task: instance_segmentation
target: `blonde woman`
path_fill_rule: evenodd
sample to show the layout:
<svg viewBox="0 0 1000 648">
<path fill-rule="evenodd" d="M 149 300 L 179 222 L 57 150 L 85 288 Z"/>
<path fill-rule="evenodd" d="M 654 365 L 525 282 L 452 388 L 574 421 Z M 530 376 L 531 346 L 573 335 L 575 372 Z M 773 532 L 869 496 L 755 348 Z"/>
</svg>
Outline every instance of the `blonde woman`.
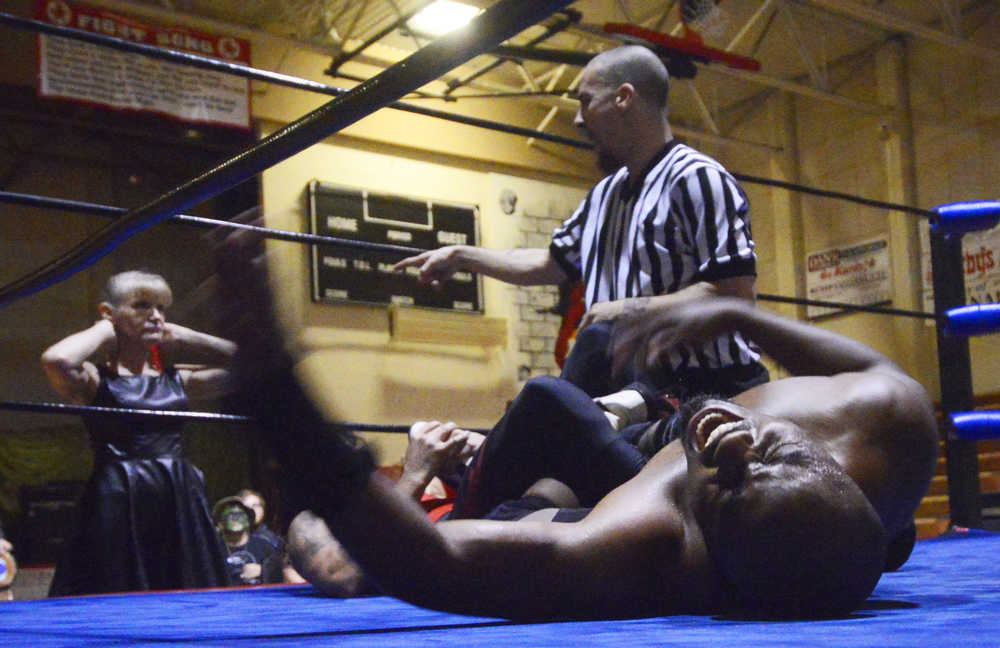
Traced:
<svg viewBox="0 0 1000 648">
<path fill-rule="evenodd" d="M 229 584 L 225 564 L 226 551 L 215 531 L 205 498 L 202 472 L 182 456 L 180 419 L 87 415 L 83 417 L 95 455 L 94 471 L 82 496 L 78 527 L 58 566 L 49 595 L 56 596 L 105 592 L 209 587 Z M 186 410 L 188 397 L 198 400 L 223 394 L 229 386 L 229 373 L 225 366 L 237 349 L 233 342 L 167 322 L 165 313 L 172 301 L 171 289 L 162 276 L 142 271 L 126 271 L 110 277 L 98 310 L 99 319 L 91 326 L 54 344 L 42 354 L 42 367 L 53 388 L 65 400 L 75 404 L 136 409 Z M 205 363 L 178 368 L 169 362 L 177 356 Z"/>
</svg>

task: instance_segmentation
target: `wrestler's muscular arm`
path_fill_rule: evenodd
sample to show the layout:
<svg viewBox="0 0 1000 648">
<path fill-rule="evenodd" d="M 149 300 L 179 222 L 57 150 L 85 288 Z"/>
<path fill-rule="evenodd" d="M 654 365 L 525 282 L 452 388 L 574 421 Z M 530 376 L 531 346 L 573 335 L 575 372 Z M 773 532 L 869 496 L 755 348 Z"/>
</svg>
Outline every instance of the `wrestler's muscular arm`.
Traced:
<svg viewBox="0 0 1000 648">
<path fill-rule="evenodd" d="M 411 266 L 419 268 L 419 278 L 421 282 L 437 287 L 447 281 L 458 271 L 474 272 L 516 285 L 537 285 L 558 283 L 567 278 L 548 249 L 538 248 L 499 250 L 462 245 L 443 247 L 401 260 L 393 268 L 398 271 Z"/>
<path fill-rule="evenodd" d="M 596 303 L 586 312 L 579 325 L 580 330 L 599 321 L 645 318 L 653 313 L 671 308 L 676 305 L 687 301 L 720 297 L 731 297 L 755 300 L 755 277 L 748 275 L 728 278 L 715 281 L 704 281 L 698 282 L 672 293 L 654 296 L 627 298 L 613 301 Z"/>
<path fill-rule="evenodd" d="M 662 528 L 663 511 L 624 519 L 628 524 L 613 523 L 602 517 L 603 523 L 509 523 L 485 520 L 459 520 L 432 525 L 414 503 L 401 496 L 386 479 L 374 474 L 364 491 L 351 498 L 341 510 L 323 517 L 331 530 L 385 592 L 421 606 L 467 614 L 516 618 L 601 617 L 660 611 L 669 596 L 655 575 L 662 563 L 678 565 L 678 534 Z"/>
<path fill-rule="evenodd" d="M 644 354 L 647 364 L 653 365 L 676 344 L 705 342 L 728 330 L 737 330 L 760 346 L 762 350 L 796 376 L 833 376 L 841 373 L 875 371 L 906 377 L 902 370 L 878 352 L 863 344 L 819 327 L 802 323 L 756 308 L 752 302 L 740 299 L 717 298 L 708 300 L 691 301 L 651 313 L 647 318 L 627 324 L 620 331 L 620 349 L 630 348 Z"/>
<path fill-rule="evenodd" d="M 821 431 L 831 440 L 833 454 L 864 491 L 880 515 L 891 537 L 908 525 L 933 473 L 938 439 L 932 405 L 924 388 L 880 353 L 863 344 L 824 329 L 775 315 L 739 300 L 714 300 L 690 303 L 642 323 L 643 329 L 630 331 L 633 340 L 645 340 L 647 362 L 653 362 L 675 343 L 711 338 L 723 330 L 739 330 L 797 377 L 764 384 L 734 398 L 735 402 L 759 411 L 793 421 L 807 429 Z"/>
</svg>

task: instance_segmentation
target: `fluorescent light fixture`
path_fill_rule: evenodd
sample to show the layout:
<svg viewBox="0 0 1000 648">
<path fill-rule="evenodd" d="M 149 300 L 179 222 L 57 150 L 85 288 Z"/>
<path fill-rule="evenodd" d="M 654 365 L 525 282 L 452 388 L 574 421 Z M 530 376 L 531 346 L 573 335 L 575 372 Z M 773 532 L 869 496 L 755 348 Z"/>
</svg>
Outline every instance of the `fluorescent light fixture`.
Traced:
<svg viewBox="0 0 1000 648">
<path fill-rule="evenodd" d="M 451 0 L 438 0 L 420 11 L 407 22 L 409 28 L 416 32 L 439 36 L 452 31 L 465 25 L 481 11 L 479 8 Z"/>
</svg>

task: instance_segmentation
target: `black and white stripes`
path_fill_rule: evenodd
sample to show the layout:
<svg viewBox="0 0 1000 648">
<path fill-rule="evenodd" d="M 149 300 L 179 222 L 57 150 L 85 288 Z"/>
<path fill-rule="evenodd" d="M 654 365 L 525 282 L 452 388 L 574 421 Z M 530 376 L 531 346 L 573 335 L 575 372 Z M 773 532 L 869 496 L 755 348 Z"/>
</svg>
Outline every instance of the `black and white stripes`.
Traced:
<svg viewBox="0 0 1000 648">
<path fill-rule="evenodd" d="M 714 281 L 730 277 L 755 274 L 755 256 L 748 214 L 748 200 L 733 178 L 717 161 L 673 140 L 650 164 L 640 186 L 630 188 L 626 167 L 596 184 L 574 214 L 553 233 L 551 252 L 569 276 L 584 279 L 586 305 L 632 297 L 672 293 L 700 281 Z M 742 365 L 758 360 L 758 356 L 740 336 L 724 336 L 700 349 L 679 349 L 672 359 L 673 368 Z"/>
</svg>

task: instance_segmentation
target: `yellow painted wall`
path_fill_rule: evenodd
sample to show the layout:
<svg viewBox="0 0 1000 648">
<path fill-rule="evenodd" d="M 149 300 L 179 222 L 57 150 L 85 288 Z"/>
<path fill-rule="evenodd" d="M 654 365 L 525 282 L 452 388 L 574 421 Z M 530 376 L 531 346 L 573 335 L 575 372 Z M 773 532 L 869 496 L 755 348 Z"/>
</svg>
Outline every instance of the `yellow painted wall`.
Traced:
<svg viewBox="0 0 1000 648">
<path fill-rule="evenodd" d="M 508 344 L 485 348 L 456 339 L 454 345 L 405 343 L 391 338 L 386 307 L 354 304 L 318 304 L 311 302 L 307 247 L 278 241 L 272 245 L 275 271 L 274 285 L 289 331 L 294 331 L 304 356 L 302 369 L 334 420 L 386 424 L 408 424 L 416 420 L 452 420 L 469 427 L 489 427 L 498 419 L 517 390 L 516 308 L 510 286 L 486 278 L 482 283 L 486 317 L 504 318 L 508 323 Z M 494 248 L 516 247 L 522 212 L 569 214 L 583 196 L 583 189 L 442 164 L 438 161 L 380 153 L 377 146 L 365 148 L 325 142 L 285 161 L 263 175 L 264 206 L 268 227 L 307 231 L 306 186 L 312 179 L 392 194 L 479 205 L 481 245 Z M 404 437 L 392 435 L 369 435 L 383 446 L 382 463 L 391 463 L 402 453 Z M 498 197 L 503 188 L 513 188 L 520 198 L 516 214 L 504 215 L 499 208 Z M 478 316 L 455 313 L 454 317 L 475 328 Z"/>
<path fill-rule="evenodd" d="M 952 202 L 999 198 L 996 179 L 1000 173 L 1000 100 L 994 90 L 1000 81 L 998 66 L 955 54 L 953 50 L 916 39 L 906 39 L 904 47 L 913 118 L 915 181 L 915 205 L 925 208 Z M 891 112 L 875 116 L 812 99 L 796 97 L 794 103 L 801 184 L 881 200 L 895 201 L 889 190 L 898 170 L 886 164 L 886 139 L 902 129 Z M 889 356 L 922 382 L 936 399 L 939 391 L 934 329 L 913 319 L 854 313 L 817 320 L 816 324 L 863 341 Z M 800 195 L 797 211 L 802 223 L 802 242 L 806 253 L 889 233 L 890 225 L 887 211 L 836 200 Z M 790 243 L 789 233 L 773 220 L 780 207 L 784 190 L 744 185 L 750 197 L 759 259 L 758 290 L 763 293 L 791 294 L 779 287 L 791 268 L 772 265 Z M 835 93 L 870 103 L 879 103 L 877 56 L 875 52 L 868 60 L 830 71 Z M 1000 339 L 995 335 L 971 340 L 975 393 L 992 394 L 1000 391 Z M 761 171 L 776 155 L 737 146 L 703 147 L 734 171 L 778 177 Z M 732 131 L 730 135 L 780 145 L 772 112 L 762 110 Z M 1000 39 L 1000 17 L 985 10 L 969 38 L 992 48 Z M 897 245 L 891 252 L 895 264 L 907 255 L 920 255 L 919 245 L 912 243 L 904 248 Z M 920 289 L 920 272 L 912 272 L 901 292 Z M 906 308 L 904 294 L 894 299 L 893 307 Z M 764 303 L 762 307 L 780 310 L 777 305 Z M 776 91 L 767 102 L 778 101 Z"/>
<path fill-rule="evenodd" d="M 955 55 L 945 48 L 929 43 L 915 42 L 912 49 L 911 80 L 913 90 L 916 148 L 918 159 L 917 172 L 921 202 L 926 207 L 956 202 L 1000 199 L 1000 99 L 996 90 L 1000 81 L 1000 66 L 996 62 Z M 970 340 L 974 389 L 977 394 L 994 394 L 1000 391 L 1000 336 L 996 334 Z M 982 6 L 971 24 L 975 26 L 966 37 L 982 45 L 995 49 L 1000 41 L 1000 17 L 993 7 Z"/>
<path fill-rule="evenodd" d="M 497 176 L 536 178 L 579 188 L 595 178 L 587 154 L 551 145 L 526 146 L 523 138 L 384 109 L 347 128 L 334 144 L 321 144 L 265 174 L 264 199 L 273 222 L 302 230 L 303 187 L 312 177 L 399 193 L 482 203 L 482 243 L 497 246 L 512 241 L 516 226 L 493 216 Z M 438 350 L 404 348 L 389 342 L 387 318 L 379 308 L 314 306 L 308 302 L 305 260 L 288 251 L 288 308 L 307 329 L 306 341 L 320 357 L 361 363 L 362 401 L 347 400 L 338 381 L 334 406 L 356 419 L 404 423 L 417 414 L 427 394 L 440 392 L 443 409 L 426 415 L 454 415 L 471 425 L 487 425 L 512 391 L 516 349 L 484 351 L 453 346 Z M 1000 173 L 1000 104 L 996 92 L 1000 67 L 918 39 L 907 38 L 908 82 L 912 93 L 917 205 L 928 207 L 952 201 L 997 198 L 996 179 Z M 797 97 L 793 100 L 799 152 L 798 180 L 804 184 L 886 200 L 890 172 L 884 152 L 885 135 L 894 129 L 893 115 L 872 115 L 817 100 Z M 797 283 L 788 241 L 797 240 L 805 253 L 888 233 L 890 225 L 886 212 L 829 199 L 800 197 L 792 208 L 779 190 L 748 185 L 760 261 L 759 291 L 787 295 Z M 859 314 L 827 318 L 817 323 L 869 343 L 904 366 L 937 393 L 936 359 L 932 331 L 875 315 Z M 337 85 L 348 85 L 323 74 L 329 58 L 274 37 L 233 29 L 236 35 L 252 39 L 255 66 Z M 264 124 L 284 124 L 326 101 L 325 97 L 254 82 L 253 115 Z M 875 54 L 831 71 L 831 91 L 873 104 L 880 100 Z M 692 143 L 736 171 L 774 177 L 775 154 L 747 147 Z M 3 59 L 12 63 L 0 72 L 7 83 L 33 83 L 34 38 L 17 32 L 0 44 Z M 976 392 L 1000 391 L 1000 350 L 992 337 L 973 341 Z M 513 101 L 472 100 L 452 105 L 423 101 L 419 105 L 506 122 L 511 111 L 538 110 Z M 725 134 L 781 145 L 773 110 L 762 110 Z M 984 6 L 965 37 L 991 47 L 1000 41 L 1000 18 Z M 93 0 L 95 4 L 154 19 L 178 22 L 186 19 L 151 6 Z M 488 281 L 484 284 L 489 312 L 503 317 L 509 294 Z M 784 208 L 800 218 L 801 232 L 790 231 L 788 222 L 772 218 Z M 30 13 L 28 0 L 11 0 L 10 11 Z M 220 30 L 220 25 L 191 19 L 192 26 Z M 373 71 L 354 63 L 348 71 L 366 75 Z M 893 258 L 914 253 L 908 248 L 892 250 Z"/>
</svg>

